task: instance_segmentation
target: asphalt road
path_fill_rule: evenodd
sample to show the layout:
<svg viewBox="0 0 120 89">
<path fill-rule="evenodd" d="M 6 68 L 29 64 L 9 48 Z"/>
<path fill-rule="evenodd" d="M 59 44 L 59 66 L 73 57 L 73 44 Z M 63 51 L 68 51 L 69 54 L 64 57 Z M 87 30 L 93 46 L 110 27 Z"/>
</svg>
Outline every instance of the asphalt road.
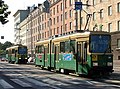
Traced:
<svg viewBox="0 0 120 89">
<path fill-rule="evenodd" d="M 39 67 L 35 67 L 34 65 L 27 65 L 9 64 L 6 62 L 0 62 L 0 89 L 116 89 L 120 88 L 120 85 L 115 83 L 111 83 L 104 80 L 111 80 L 110 77 L 114 75 L 112 75 L 108 78 L 100 78 L 93 80 L 95 79 L 91 79 L 80 77 L 75 76 L 71 75 L 66 75 L 58 73 L 52 72 L 45 70 L 40 69 Z"/>
</svg>

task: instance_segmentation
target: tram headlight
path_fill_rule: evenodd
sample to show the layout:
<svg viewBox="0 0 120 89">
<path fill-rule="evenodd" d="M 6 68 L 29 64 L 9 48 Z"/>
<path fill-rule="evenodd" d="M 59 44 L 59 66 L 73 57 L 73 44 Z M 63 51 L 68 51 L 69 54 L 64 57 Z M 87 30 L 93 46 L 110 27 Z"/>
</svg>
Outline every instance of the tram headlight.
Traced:
<svg viewBox="0 0 120 89">
<path fill-rule="evenodd" d="M 27 59 L 26 57 L 25 59 Z"/>
<path fill-rule="evenodd" d="M 112 66 L 114 64 L 111 62 L 107 62 L 107 66 Z"/>
<path fill-rule="evenodd" d="M 20 57 L 19 59 L 21 59 Z"/>
<path fill-rule="evenodd" d="M 93 66 L 98 66 L 98 63 L 97 62 L 93 62 Z"/>
</svg>

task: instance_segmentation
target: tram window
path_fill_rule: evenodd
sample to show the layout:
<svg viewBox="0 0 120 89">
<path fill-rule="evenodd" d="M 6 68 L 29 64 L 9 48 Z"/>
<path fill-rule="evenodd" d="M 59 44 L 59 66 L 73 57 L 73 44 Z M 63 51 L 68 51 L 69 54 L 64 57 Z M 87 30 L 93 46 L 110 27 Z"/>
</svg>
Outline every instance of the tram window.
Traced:
<svg viewBox="0 0 120 89">
<path fill-rule="evenodd" d="M 65 52 L 69 53 L 70 51 L 70 41 L 66 41 L 65 44 Z"/>
<path fill-rule="evenodd" d="M 85 41 L 84 46 L 84 61 L 82 62 L 86 62 L 87 60 L 87 43 Z"/>
<path fill-rule="evenodd" d="M 19 52 L 17 51 L 19 50 L 15 50 L 15 53 Z"/>
<path fill-rule="evenodd" d="M 65 50 L 65 42 L 60 42 L 60 52 L 63 52 L 64 54 Z"/>
<path fill-rule="evenodd" d="M 43 53 L 44 52 L 44 48 L 42 44 L 41 46 L 38 47 L 38 51 L 39 53 Z"/>
<path fill-rule="evenodd" d="M 53 48 L 51 49 L 53 54 L 54 52 L 54 42 L 51 47 Z"/>
<path fill-rule="evenodd" d="M 71 40 L 70 43 L 70 53 L 71 51 L 74 55 L 75 53 L 75 40 Z"/>
<path fill-rule="evenodd" d="M 6 54 L 8 54 L 8 50 L 7 49 Z"/>
<path fill-rule="evenodd" d="M 12 49 L 12 53 L 15 53 L 15 49 Z"/>
<path fill-rule="evenodd" d="M 48 43 L 48 54 L 49 52 L 49 47 L 50 45 Z"/>
<path fill-rule="evenodd" d="M 38 46 L 36 46 L 35 51 L 37 54 L 38 52 Z"/>
</svg>

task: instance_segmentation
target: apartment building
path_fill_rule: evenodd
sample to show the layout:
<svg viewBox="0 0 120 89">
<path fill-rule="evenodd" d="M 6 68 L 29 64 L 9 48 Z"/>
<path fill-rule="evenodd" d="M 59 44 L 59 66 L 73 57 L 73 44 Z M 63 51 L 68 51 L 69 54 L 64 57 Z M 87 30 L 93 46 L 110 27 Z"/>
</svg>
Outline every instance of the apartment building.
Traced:
<svg viewBox="0 0 120 89">
<path fill-rule="evenodd" d="M 27 44 L 29 51 L 34 53 L 35 43 L 36 42 L 41 40 L 48 39 L 56 35 L 62 35 L 69 34 L 73 33 L 78 30 L 100 31 L 104 31 L 111 32 L 112 36 L 112 48 L 114 56 L 114 59 L 120 59 L 120 55 L 119 51 L 120 47 L 120 38 L 119 34 L 120 28 L 120 0 L 47 0 L 45 1 L 49 1 L 50 4 L 49 13 L 45 11 L 45 2 L 41 3 L 43 4 L 38 4 L 38 6 L 33 9 L 27 17 L 27 31 L 28 29 L 27 36 Z M 82 2 L 82 10 L 75 10 L 75 2 Z"/>
<path fill-rule="evenodd" d="M 26 10 L 17 10 L 17 12 L 13 15 L 14 17 L 14 40 L 15 44 L 20 44 L 22 39 L 21 40 L 20 32 L 21 28 L 20 30 L 20 24 L 25 18 L 26 20 L 26 18 L 29 13 L 29 8 Z"/>
<path fill-rule="evenodd" d="M 24 19 L 19 25 L 20 32 L 19 36 L 20 34 L 20 44 L 27 45 L 27 19 Z"/>
</svg>

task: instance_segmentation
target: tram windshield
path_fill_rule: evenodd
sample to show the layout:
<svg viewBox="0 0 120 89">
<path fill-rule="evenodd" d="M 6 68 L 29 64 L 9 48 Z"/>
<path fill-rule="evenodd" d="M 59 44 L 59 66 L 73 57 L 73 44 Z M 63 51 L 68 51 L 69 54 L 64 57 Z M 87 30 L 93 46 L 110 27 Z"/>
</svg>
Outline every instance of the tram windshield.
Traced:
<svg viewBox="0 0 120 89">
<path fill-rule="evenodd" d="M 110 53 L 111 52 L 111 48 L 110 43 L 111 45 L 110 41 L 111 43 L 111 36 L 109 35 L 91 35 L 90 38 L 90 52 L 95 53 Z"/>
<path fill-rule="evenodd" d="M 27 47 L 19 47 L 18 50 L 18 54 L 26 54 L 27 52 Z"/>
</svg>

